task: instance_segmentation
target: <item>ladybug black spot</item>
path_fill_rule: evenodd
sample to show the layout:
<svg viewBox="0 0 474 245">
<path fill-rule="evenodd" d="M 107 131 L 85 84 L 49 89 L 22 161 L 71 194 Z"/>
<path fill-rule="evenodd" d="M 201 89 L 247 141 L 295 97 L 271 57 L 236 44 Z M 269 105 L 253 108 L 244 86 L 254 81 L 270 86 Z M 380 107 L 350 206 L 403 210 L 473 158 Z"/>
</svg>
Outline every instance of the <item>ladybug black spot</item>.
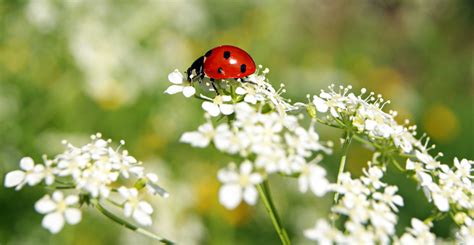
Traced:
<svg viewBox="0 0 474 245">
<path fill-rule="evenodd" d="M 245 73 L 246 69 L 246 65 L 244 64 L 242 64 L 240 68 L 240 71 L 243 73 Z"/>
<path fill-rule="evenodd" d="M 217 70 L 219 74 L 222 74 L 223 73 L 223 69 L 220 67 L 219 66 L 218 70 Z"/>
<path fill-rule="evenodd" d="M 211 55 L 212 51 L 213 50 L 210 50 L 205 53 L 205 57 L 209 57 Z"/>
<path fill-rule="evenodd" d="M 223 56 L 224 56 L 225 59 L 228 59 L 230 56 L 230 51 L 225 51 Z"/>
</svg>

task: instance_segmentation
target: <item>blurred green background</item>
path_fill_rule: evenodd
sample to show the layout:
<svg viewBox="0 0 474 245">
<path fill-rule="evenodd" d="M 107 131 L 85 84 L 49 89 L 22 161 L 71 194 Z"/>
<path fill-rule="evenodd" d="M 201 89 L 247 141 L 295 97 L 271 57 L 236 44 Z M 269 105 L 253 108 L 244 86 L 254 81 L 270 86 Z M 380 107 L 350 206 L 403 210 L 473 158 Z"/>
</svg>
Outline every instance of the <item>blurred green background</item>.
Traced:
<svg viewBox="0 0 474 245">
<path fill-rule="evenodd" d="M 233 211 L 227 211 L 218 204 L 216 171 L 231 159 L 211 150 L 194 149 L 178 142 L 181 133 L 195 129 L 203 120 L 199 101 L 186 100 L 181 96 L 167 96 L 162 93 L 168 85 L 167 74 L 176 68 L 183 71 L 199 56 L 212 47 L 223 44 L 232 44 L 247 50 L 258 63 L 270 68 L 269 78 L 274 85 L 285 83 L 289 92 L 285 95 L 295 101 L 304 100 L 307 93 L 315 94 L 332 83 L 351 85 L 357 90 L 364 87 L 392 100 L 391 108 L 398 110 L 400 120 L 407 118 L 418 125 L 420 132 L 427 132 L 439 150 L 445 153 L 444 162 L 451 164 L 453 157 L 474 158 L 474 32 L 474 1 L 415 0 L 323 1 L 272 1 L 164 0 L 158 1 L 0 0 L 0 163 L 1 183 L 6 172 L 18 168 L 18 160 L 27 154 L 40 162 L 42 153 L 53 155 L 62 151 L 61 139 L 67 139 L 76 144 L 86 143 L 89 135 L 98 132 L 115 141 L 124 139 L 130 152 L 158 174 L 171 195 L 168 199 L 151 199 L 156 208 L 153 231 L 186 244 L 278 244 L 278 239 L 262 206 L 251 207 L 244 205 Z M 66 227 L 59 235 L 52 235 L 40 226 L 42 216 L 34 211 L 33 205 L 45 192 L 40 188 L 25 188 L 19 192 L 1 187 L 0 196 L 0 244 L 147 244 L 151 241 L 114 224 L 91 209 L 85 209 L 81 224 Z M 295 244 L 309 243 L 302 237 L 302 230 L 313 225 L 317 217 L 326 217 L 332 197 L 316 198 L 310 194 L 299 194 L 295 180 L 276 177 L 271 179 L 278 208 Z M 412 217 L 426 218 L 432 205 L 427 203 L 421 191 L 415 191 L 415 184 L 398 173 L 387 176 L 387 182 L 400 185 L 400 193 L 405 197 L 405 207 L 401 209 L 399 232 Z M 357 176 L 370 157 L 370 153 L 355 143 L 349 154 L 349 169 Z M 436 222 L 434 231 L 443 238 L 451 235 L 453 225 L 450 221 Z M 335 156 L 326 157 L 324 163 L 335 180 L 339 149 L 336 143 Z M 320 126 L 322 139 L 336 141 L 341 132 Z"/>
</svg>

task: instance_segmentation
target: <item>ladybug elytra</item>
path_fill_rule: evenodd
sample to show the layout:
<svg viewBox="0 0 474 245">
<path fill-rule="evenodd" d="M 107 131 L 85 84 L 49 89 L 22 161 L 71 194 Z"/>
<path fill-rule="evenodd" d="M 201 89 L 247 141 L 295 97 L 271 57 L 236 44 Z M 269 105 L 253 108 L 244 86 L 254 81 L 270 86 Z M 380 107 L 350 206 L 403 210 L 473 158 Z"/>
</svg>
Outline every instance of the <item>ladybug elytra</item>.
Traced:
<svg viewBox="0 0 474 245">
<path fill-rule="evenodd" d="M 191 82 L 193 78 L 198 77 L 201 81 L 206 75 L 212 82 L 216 79 L 234 79 L 246 77 L 252 74 L 256 71 L 256 66 L 251 56 L 245 51 L 237 47 L 229 45 L 223 45 L 211 49 L 202 56 L 196 59 L 187 70 L 187 79 Z"/>
</svg>

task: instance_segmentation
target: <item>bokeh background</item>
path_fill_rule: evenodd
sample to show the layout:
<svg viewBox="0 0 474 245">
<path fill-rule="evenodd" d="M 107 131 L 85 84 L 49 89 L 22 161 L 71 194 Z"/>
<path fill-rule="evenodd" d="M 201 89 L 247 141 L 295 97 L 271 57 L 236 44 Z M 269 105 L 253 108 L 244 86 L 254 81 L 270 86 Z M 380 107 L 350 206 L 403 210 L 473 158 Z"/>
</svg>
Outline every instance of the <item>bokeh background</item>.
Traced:
<svg viewBox="0 0 474 245">
<path fill-rule="evenodd" d="M 417 0 L 317 1 L 304 0 L 290 1 L 150 0 L 146 1 L 38 0 L 0 0 L 0 179 L 2 184 L 5 172 L 18 168 L 18 160 L 27 154 L 40 162 L 42 153 L 53 155 L 62 151 L 61 139 L 67 139 L 76 144 L 86 143 L 89 135 L 98 132 L 116 141 L 123 139 L 127 142 L 126 148 L 160 176 L 163 184 L 172 194 L 168 199 L 151 199 L 156 207 L 155 224 L 150 230 L 185 244 L 278 244 L 278 239 L 262 206 L 251 207 L 243 205 L 233 211 L 227 211 L 218 204 L 216 171 L 231 159 L 211 150 L 199 150 L 177 142 L 181 133 L 195 129 L 203 120 L 199 102 L 162 94 L 168 85 L 167 74 L 176 68 L 183 70 L 208 49 L 221 44 L 232 44 L 247 50 L 258 63 L 270 68 L 269 78 L 274 85 L 286 83 L 289 99 L 304 100 L 307 93 L 315 94 L 332 83 L 351 85 L 357 90 L 364 87 L 382 94 L 393 102 L 390 107 L 399 111 L 399 119 L 407 118 L 419 126 L 419 131 L 429 133 L 438 150 L 445 153 L 444 162 L 451 163 L 454 156 L 474 159 L 474 118 L 474 1 Z M 40 188 L 25 188 L 19 192 L 1 187 L 0 192 L 0 244 L 151 244 L 150 240 L 121 228 L 91 209 L 85 209 L 82 223 L 67 227 L 58 235 L 52 235 L 40 226 L 42 216 L 34 212 L 33 205 L 45 192 Z M 302 236 L 302 230 L 313 225 L 316 218 L 327 215 L 331 199 L 299 194 L 294 179 L 271 178 L 278 208 L 293 240 L 298 244 L 307 243 Z M 430 206 L 412 181 L 395 172 L 387 177 L 387 181 L 399 185 L 406 205 L 401 210 L 399 232 L 412 217 L 426 218 Z M 357 176 L 370 157 L 370 152 L 354 143 L 349 154 L 348 168 Z M 434 233 L 444 238 L 451 235 L 453 224 L 449 220 L 435 223 Z M 338 160 L 338 149 L 336 144 L 335 156 L 326 157 L 324 163 L 334 181 Z M 340 132 L 320 126 L 322 139 L 337 141 Z"/>
</svg>

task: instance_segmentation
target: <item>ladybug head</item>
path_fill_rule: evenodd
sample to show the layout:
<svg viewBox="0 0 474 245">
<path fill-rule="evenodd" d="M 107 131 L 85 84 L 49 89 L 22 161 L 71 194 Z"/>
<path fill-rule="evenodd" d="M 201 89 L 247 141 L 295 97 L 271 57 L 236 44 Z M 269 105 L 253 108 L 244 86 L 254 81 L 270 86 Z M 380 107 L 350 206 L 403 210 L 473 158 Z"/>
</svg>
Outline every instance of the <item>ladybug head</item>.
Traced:
<svg viewBox="0 0 474 245">
<path fill-rule="evenodd" d="M 186 75 L 187 75 L 187 79 L 190 83 L 195 77 L 199 77 L 199 79 L 203 79 L 204 77 L 203 64 L 204 66 L 204 56 L 200 56 L 202 57 L 197 58 L 187 70 Z"/>
</svg>

